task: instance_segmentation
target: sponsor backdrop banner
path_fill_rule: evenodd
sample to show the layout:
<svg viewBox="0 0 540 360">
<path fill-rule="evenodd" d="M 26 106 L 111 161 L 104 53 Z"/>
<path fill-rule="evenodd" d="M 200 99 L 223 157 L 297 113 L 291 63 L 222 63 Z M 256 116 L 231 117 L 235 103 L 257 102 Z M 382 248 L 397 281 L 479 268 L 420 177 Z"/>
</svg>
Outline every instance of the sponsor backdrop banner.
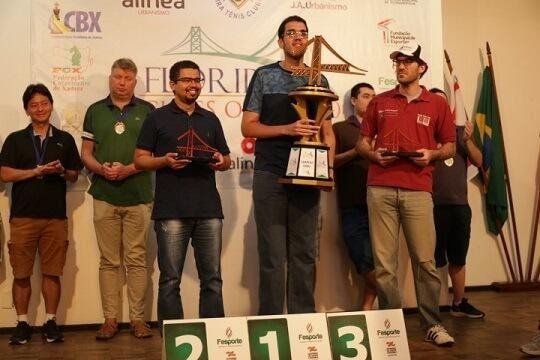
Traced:
<svg viewBox="0 0 540 360">
<path fill-rule="evenodd" d="M 218 174 L 218 187 L 223 188 L 250 188 L 253 163 L 253 141 L 242 137 L 240 131 L 241 109 L 247 86 L 254 71 L 259 66 L 280 60 L 281 52 L 277 43 L 277 27 L 286 16 L 298 14 L 307 20 L 311 36 L 322 35 L 339 54 L 356 66 L 368 70 L 366 76 L 326 73 L 332 89 L 341 97 L 334 105 L 335 121 L 350 113 L 346 93 L 356 82 L 367 81 L 379 92 L 392 88 L 396 84 L 389 53 L 404 44 L 421 43 L 423 57 L 431 67 L 422 81 L 426 86 L 442 86 L 441 4 L 439 0 L 279 0 L 95 0 L 82 2 L 74 0 L 34 0 L 32 4 L 32 55 L 31 60 L 33 81 L 44 82 L 53 92 L 56 113 L 53 122 L 71 133 L 79 142 L 86 106 L 108 95 L 108 77 L 112 62 L 119 57 L 128 57 L 134 60 L 139 70 L 136 94 L 160 107 L 173 99 L 168 84 L 168 69 L 177 60 L 188 59 L 198 63 L 206 80 L 199 101 L 200 105 L 216 113 L 221 120 L 231 151 L 232 171 Z M 322 63 L 341 63 L 323 48 Z M 308 54 L 305 62 L 311 62 Z"/>
</svg>

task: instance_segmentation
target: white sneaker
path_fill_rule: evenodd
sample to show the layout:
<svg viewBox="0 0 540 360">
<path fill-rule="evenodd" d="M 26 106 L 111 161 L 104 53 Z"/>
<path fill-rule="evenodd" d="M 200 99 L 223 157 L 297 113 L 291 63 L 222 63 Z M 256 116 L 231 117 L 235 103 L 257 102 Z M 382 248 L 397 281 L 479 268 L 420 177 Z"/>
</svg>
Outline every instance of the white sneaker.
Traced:
<svg viewBox="0 0 540 360">
<path fill-rule="evenodd" d="M 439 346 L 452 346 L 455 342 L 454 338 L 448 334 L 447 330 L 440 324 L 437 324 L 428 329 L 426 334 L 425 341 L 432 342 Z"/>
<path fill-rule="evenodd" d="M 540 334 L 536 336 L 530 342 L 521 346 L 521 351 L 529 355 L 540 355 Z"/>
</svg>

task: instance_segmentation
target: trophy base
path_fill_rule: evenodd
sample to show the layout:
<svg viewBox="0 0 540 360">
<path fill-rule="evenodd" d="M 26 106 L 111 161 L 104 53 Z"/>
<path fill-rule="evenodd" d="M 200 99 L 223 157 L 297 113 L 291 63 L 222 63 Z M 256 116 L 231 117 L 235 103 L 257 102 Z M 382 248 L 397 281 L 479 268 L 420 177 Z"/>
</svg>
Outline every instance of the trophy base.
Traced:
<svg viewBox="0 0 540 360">
<path fill-rule="evenodd" d="M 333 187 L 334 183 L 330 175 L 328 157 L 329 148 L 325 143 L 310 141 L 298 141 L 293 144 L 290 151 L 288 165 L 284 176 L 278 180 L 279 183 L 320 187 Z"/>
<path fill-rule="evenodd" d="M 212 157 L 188 156 L 185 156 L 179 155 L 181 156 L 178 156 L 174 159 L 178 160 L 182 159 L 189 160 L 193 163 L 198 163 L 202 164 L 215 163 L 219 161 Z"/>
<path fill-rule="evenodd" d="M 331 179 L 327 180 L 318 180 L 314 179 L 286 177 L 283 177 L 278 179 L 278 183 L 284 184 L 301 185 L 313 186 L 318 187 L 333 188 L 335 182 Z"/>
<path fill-rule="evenodd" d="M 404 158 L 413 157 L 422 157 L 423 155 L 422 153 L 413 151 L 385 151 L 381 154 L 384 156 L 389 156 L 406 157 Z"/>
</svg>

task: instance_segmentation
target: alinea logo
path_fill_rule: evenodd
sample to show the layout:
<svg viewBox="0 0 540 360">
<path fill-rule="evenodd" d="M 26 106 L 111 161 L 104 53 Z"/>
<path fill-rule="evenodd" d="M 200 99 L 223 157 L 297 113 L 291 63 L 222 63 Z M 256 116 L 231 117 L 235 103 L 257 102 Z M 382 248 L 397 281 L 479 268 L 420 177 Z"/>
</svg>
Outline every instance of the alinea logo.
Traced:
<svg viewBox="0 0 540 360">
<path fill-rule="evenodd" d="M 78 10 L 68 11 L 62 19 L 61 15 L 61 11 L 59 3 L 57 1 L 52 11 L 48 26 L 52 34 L 83 33 L 101 33 L 102 31 L 99 23 L 101 12 L 97 11 L 82 11 Z"/>
<path fill-rule="evenodd" d="M 232 338 L 233 333 L 231 328 L 229 327 L 228 326 L 225 332 L 226 339 L 218 338 L 217 341 L 217 345 L 221 347 L 226 346 L 224 347 L 235 346 L 241 346 L 243 342 L 243 340 L 239 338 Z"/>
<path fill-rule="evenodd" d="M 122 6 L 126 8 L 137 9 L 139 15 L 170 15 L 172 10 L 177 10 L 185 8 L 185 0 L 122 0 Z"/>
<path fill-rule="evenodd" d="M 259 11 L 263 5 L 263 0 L 214 0 L 215 4 L 219 11 L 225 16 L 231 19 L 243 20 L 255 15 Z"/>
<path fill-rule="evenodd" d="M 382 31 L 383 43 L 386 45 L 394 46 L 399 45 L 405 45 L 411 42 L 416 40 L 416 37 L 408 31 L 402 30 L 393 30 L 395 20 L 391 18 L 381 20 L 381 21 L 377 23 L 378 28 Z"/>
</svg>

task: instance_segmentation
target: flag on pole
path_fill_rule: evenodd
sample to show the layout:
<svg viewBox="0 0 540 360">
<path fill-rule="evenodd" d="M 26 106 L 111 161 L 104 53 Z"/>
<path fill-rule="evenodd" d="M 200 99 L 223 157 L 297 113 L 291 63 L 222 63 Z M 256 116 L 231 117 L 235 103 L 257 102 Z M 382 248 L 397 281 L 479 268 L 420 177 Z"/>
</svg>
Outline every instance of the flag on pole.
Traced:
<svg viewBox="0 0 540 360">
<path fill-rule="evenodd" d="M 449 99 L 449 104 L 456 126 L 464 126 L 469 119 L 465 107 L 461 90 L 457 76 L 455 75 L 455 71 L 450 71 L 448 64 L 444 68 L 444 75 L 446 83 L 446 88 Z M 470 180 L 478 175 L 478 168 L 469 162 L 467 168 L 467 179 Z"/>
<path fill-rule="evenodd" d="M 474 137 L 477 145 L 478 143 L 483 155 L 483 160 L 481 176 L 485 197 L 487 225 L 489 231 L 497 236 L 500 230 L 508 217 L 508 206 L 503 153 L 503 148 L 501 138 L 501 127 L 499 114 L 494 93 L 492 78 L 489 67 L 485 67 L 483 74 L 482 86 L 477 111 L 475 116 Z"/>
</svg>

